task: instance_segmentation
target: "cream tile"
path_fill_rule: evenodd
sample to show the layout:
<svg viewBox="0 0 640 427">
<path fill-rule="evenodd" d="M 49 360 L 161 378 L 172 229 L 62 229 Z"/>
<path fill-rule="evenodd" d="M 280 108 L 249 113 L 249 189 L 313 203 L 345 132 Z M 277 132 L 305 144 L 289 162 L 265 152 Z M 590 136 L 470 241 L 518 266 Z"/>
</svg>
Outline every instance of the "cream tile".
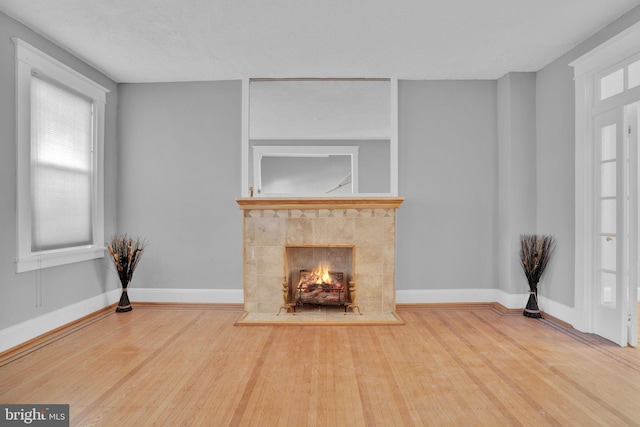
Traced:
<svg viewBox="0 0 640 427">
<path fill-rule="evenodd" d="M 381 275 L 362 274 L 358 274 L 356 283 L 357 287 L 357 295 L 358 301 L 382 301 L 382 296 L 383 294 L 382 289 L 383 281 Z"/>
<path fill-rule="evenodd" d="M 283 303 L 282 290 L 282 284 L 284 277 L 280 275 L 258 274 L 256 278 L 256 283 L 254 295 L 257 301 L 264 303 L 281 304 Z"/>
<path fill-rule="evenodd" d="M 352 251 L 353 251 L 351 247 L 332 247 L 327 249 L 327 253 L 326 257 L 328 262 L 333 268 L 338 269 L 347 270 L 350 274 L 352 268 L 353 258 Z"/>
<path fill-rule="evenodd" d="M 356 261 L 355 265 L 356 269 L 356 273 L 358 277 L 363 274 L 371 274 L 380 275 L 384 273 L 383 252 L 383 248 L 379 246 L 356 246 Z"/>
<path fill-rule="evenodd" d="M 308 244 L 309 240 L 312 240 L 314 231 L 313 226 L 313 220 L 309 218 L 290 218 L 286 221 L 285 242 L 289 245 L 297 245 Z"/>
<path fill-rule="evenodd" d="M 284 245 L 285 241 L 286 220 L 282 218 L 262 218 L 255 222 L 255 244 L 261 246 Z"/>
<path fill-rule="evenodd" d="M 361 217 L 360 216 L 360 209 L 346 209 L 345 212 L 345 216 L 351 218 Z"/>
<path fill-rule="evenodd" d="M 301 248 L 291 248 L 288 250 L 292 251 L 292 267 L 296 270 L 304 269 L 311 267 L 315 267 L 314 262 L 315 264 L 314 253 L 314 248 L 310 247 L 305 247 Z"/>
<path fill-rule="evenodd" d="M 260 246 L 255 248 L 256 260 L 256 270 L 257 274 L 271 274 L 271 275 L 284 277 L 285 273 L 284 268 L 284 246 Z"/>
<path fill-rule="evenodd" d="M 283 319 L 310 324 L 328 322 L 332 323 L 369 321 L 391 315 L 395 310 L 395 242 L 395 209 L 330 209 L 274 210 L 245 210 L 243 228 L 243 273 L 245 300 L 245 308 L 249 316 L 259 316 L 266 323 L 276 321 L 281 323 Z M 275 316 L 284 302 L 282 296 L 282 282 L 285 277 L 284 266 L 299 269 L 315 267 L 321 261 L 326 261 L 336 269 L 342 270 L 350 274 L 352 264 L 356 265 L 357 302 L 365 316 L 349 312 L 345 317 L 343 310 L 332 307 L 322 307 L 293 314 L 288 313 Z M 285 252 L 285 245 L 310 246 L 298 254 Z M 312 248 L 312 246 L 327 246 L 323 248 Z"/>
<path fill-rule="evenodd" d="M 384 245 L 389 239 L 389 218 L 381 218 L 361 217 L 355 219 L 355 231 L 354 238 L 355 244 L 359 246 Z"/>
<path fill-rule="evenodd" d="M 245 246 L 255 244 L 255 232 L 256 218 L 245 218 L 243 228 L 243 237 Z"/>
<path fill-rule="evenodd" d="M 349 244 L 354 241 L 355 231 L 355 221 L 353 218 L 337 217 L 327 219 L 325 223 L 326 239 L 336 245 Z"/>
<path fill-rule="evenodd" d="M 313 232 L 310 243 L 312 245 L 323 245 L 325 246 L 331 244 L 329 239 L 327 235 L 326 223 L 328 218 L 314 218 L 312 221 Z"/>
</svg>

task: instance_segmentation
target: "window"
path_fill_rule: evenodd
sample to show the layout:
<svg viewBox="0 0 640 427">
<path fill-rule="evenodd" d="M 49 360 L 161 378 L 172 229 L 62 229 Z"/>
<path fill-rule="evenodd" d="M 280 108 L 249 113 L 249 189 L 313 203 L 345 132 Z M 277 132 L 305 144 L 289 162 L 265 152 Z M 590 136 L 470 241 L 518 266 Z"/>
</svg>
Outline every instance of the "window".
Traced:
<svg viewBox="0 0 640 427">
<path fill-rule="evenodd" d="M 596 80 L 597 90 L 599 94 L 598 101 L 604 101 L 617 95 L 624 94 L 628 95 L 629 92 L 640 85 L 640 61 L 637 57 L 630 59 L 626 59 L 621 63 L 606 71 L 596 76 Z"/>
<path fill-rule="evenodd" d="M 600 79 L 600 99 L 602 100 L 618 94 L 624 92 L 624 69 L 619 69 L 612 73 Z"/>
<path fill-rule="evenodd" d="M 20 272 L 104 257 L 103 190 L 102 153 L 105 103 L 107 90 L 19 39 L 14 39 L 16 46 L 17 163 L 17 217 L 18 225 L 16 271 Z"/>
</svg>

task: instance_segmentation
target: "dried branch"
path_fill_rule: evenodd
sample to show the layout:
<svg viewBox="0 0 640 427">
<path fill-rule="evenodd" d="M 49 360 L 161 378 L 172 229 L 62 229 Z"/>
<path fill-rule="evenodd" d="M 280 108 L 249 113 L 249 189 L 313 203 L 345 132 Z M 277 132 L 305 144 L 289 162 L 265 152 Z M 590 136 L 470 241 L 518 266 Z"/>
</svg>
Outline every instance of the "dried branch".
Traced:
<svg viewBox="0 0 640 427">
<path fill-rule="evenodd" d="M 520 236 L 521 247 L 520 256 L 522 270 L 528 282 L 531 291 L 537 291 L 537 286 L 545 272 L 547 266 L 555 247 L 555 239 L 549 235 L 525 234 Z"/>
<path fill-rule="evenodd" d="M 116 268 L 122 287 L 126 288 L 129 283 L 143 253 L 144 249 L 147 245 L 146 240 L 138 238 L 134 239 L 125 234 L 118 236 L 114 236 L 108 245 L 107 248 Z"/>
</svg>

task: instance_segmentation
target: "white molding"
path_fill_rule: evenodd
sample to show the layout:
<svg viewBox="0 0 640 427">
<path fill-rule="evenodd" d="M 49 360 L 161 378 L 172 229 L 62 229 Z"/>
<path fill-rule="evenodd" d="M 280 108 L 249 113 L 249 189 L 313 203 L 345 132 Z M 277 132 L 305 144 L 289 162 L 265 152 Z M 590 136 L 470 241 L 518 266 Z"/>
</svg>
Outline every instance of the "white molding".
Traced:
<svg viewBox="0 0 640 427">
<path fill-rule="evenodd" d="M 57 310 L 0 330 L 0 352 L 2 352 L 19 345 L 39 336 L 91 314 L 118 301 L 121 293 L 121 289 L 115 289 Z"/>
<path fill-rule="evenodd" d="M 411 303 L 416 304 L 439 303 L 498 303 L 509 309 L 524 309 L 528 299 L 528 292 L 520 294 L 510 294 L 498 289 L 436 289 L 432 290 L 396 290 L 396 303 Z M 576 329 L 585 332 L 586 318 L 584 311 L 569 307 L 543 296 L 539 296 L 539 306 L 542 311 L 558 319 L 571 325 Z"/>
<path fill-rule="evenodd" d="M 435 289 L 431 290 L 396 290 L 396 303 L 468 303 L 491 302 L 496 302 L 501 304 L 507 308 L 513 309 L 524 308 L 528 297 L 528 293 L 518 294 L 509 294 L 499 289 Z"/>
<path fill-rule="evenodd" d="M 242 289 L 181 289 L 147 288 L 128 288 L 128 294 L 132 303 L 139 302 L 160 302 L 183 303 L 206 303 L 241 304 L 244 302 L 244 293 Z"/>
<path fill-rule="evenodd" d="M 241 129 L 241 166 L 240 170 L 241 174 L 241 193 L 242 197 L 248 197 L 250 192 L 249 187 L 250 187 L 249 180 L 249 107 L 250 109 L 249 100 L 249 78 L 242 78 L 242 106 Z"/>
<path fill-rule="evenodd" d="M 93 313 L 119 301 L 122 289 L 118 288 L 110 291 L 15 325 L 0 330 L 0 352 L 5 351 Z M 244 298 L 242 289 L 166 289 L 152 288 L 128 288 L 129 299 L 134 303 L 139 302 L 193 303 L 242 304 Z"/>
<path fill-rule="evenodd" d="M 595 86 L 596 79 L 600 73 L 640 53 L 638 42 L 640 38 L 640 21 L 614 36 L 570 63 L 574 69 L 575 91 L 575 205 L 575 258 L 574 271 L 575 275 L 574 308 L 566 310 L 551 303 L 552 310 L 556 310 L 561 313 L 557 317 L 572 324 L 576 329 L 586 332 L 594 332 L 594 273 L 592 269 L 593 262 L 594 234 L 593 192 L 594 182 L 593 172 L 594 158 L 594 116 L 608 109 L 631 102 L 632 98 L 638 93 L 638 89 L 633 89 L 604 102 L 598 102 Z"/>
<path fill-rule="evenodd" d="M 117 302 L 121 294 L 120 288 L 118 288 L 4 329 L 0 330 L 0 352 L 4 351 L 86 316 Z M 529 293 L 510 294 L 498 289 L 439 289 L 435 290 L 396 290 L 396 303 L 463 303 L 496 302 L 510 309 L 524 308 Z M 128 295 L 133 304 L 137 302 L 180 303 L 200 303 L 241 304 L 245 301 L 243 289 L 175 289 L 153 288 L 128 288 Z M 584 331 L 584 313 L 541 296 L 539 300 L 541 310 L 558 319 L 568 323 L 578 330 Z"/>
<path fill-rule="evenodd" d="M 538 302 L 540 310 L 556 318 L 573 326 L 574 329 L 583 332 L 589 332 L 587 329 L 587 313 L 583 310 L 578 309 L 574 307 L 569 307 L 565 305 L 540 295 L 538 297 Z"/>
<path fill-rule="evenodd" d="M 32 255 L 23 256 L 18 258 L 14 261 L 16 273 L 19 273 L 66 264 L 104 258 L 106 247 L 99 247 L 92 247 L 76 249 L 51 251 L 50 253 L 43 253 Z"/>
<path fill-rule="evenodd" d="M 109 90 L 64 64 L 18 38 L 12 38 L 16 48 L 15 54 L 16 120 L 16 219 L 16 233 L 17 243 L 16 248 L 15 269 L 17 273 L 43 268 L 100 258 L 104 256 L 104 136 L 106 95 Z M 30 176 L 31 142 L 31 74 L 43 74 L 63 85 L 91 99 L 94 110 L 93 116 L 92 147 L 95 152 L 92 159 L 93 191 L 92 202 L 93 244 L 85 246 L 67 249 L 33 252 L 31 246 L 31 180 Z"/>
<path fill-rule="evenodd" d="M 19 61 L 29 65 L 30 71 L 36 73 L 41 72 L 45 73 L 48 77 L 53 79 L 98 102 L 106 103 L 106 95 L 110 90 L 97 83 L 63 63 L 46 54 L 23 40 L 14 37 L 12 39 L 16 46 L 16 59 Z"/>
<path fill-rule="evenodd" d="M 616 63 L 622 61 L 637 52 L 640 33 L 640 21 L 619 33 L 575 60 L 569 64 L 576 70 L 576 74 L 583 74 L 595 72 L 606 69 Z"/>
<path fill-rule="evenodd" d="M 398 93 L 398 78 L 391 78 L 390 81 L 390 137 L 390 194 L 393 196 L 398 196 L 399 192 L 399 156 L 398 151 L 399 141 L 398 118 L 399 114 L 398 107 L 399 98 Z"/>
</svg>

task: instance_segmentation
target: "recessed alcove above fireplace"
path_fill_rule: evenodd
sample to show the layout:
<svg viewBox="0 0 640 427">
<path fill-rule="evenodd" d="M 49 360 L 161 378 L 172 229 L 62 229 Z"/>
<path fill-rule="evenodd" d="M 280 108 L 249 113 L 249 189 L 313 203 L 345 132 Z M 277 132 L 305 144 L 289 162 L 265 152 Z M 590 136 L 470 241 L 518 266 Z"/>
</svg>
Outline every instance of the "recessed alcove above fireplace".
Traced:
<svg viewBox="0 0 640 427">
<path fill-rule="evenodd" d="M 341 271 L 358 284 L 358 306 L 363 315 L 354 312 L 342 313 L 340 321 L 362 321 L 388 318 L 395 319 L 395 248 L 396 210 L 404 199 L 397 197 L 322 198 L 255 198 L 236 199 L 243 213 L 243 281 L 245 314 L 239 323 L 266 323 L 273 321 L 291 320 L 300 314 L 284 313 L 276 316 L 283 304 L 283 283 L 291 280 L 291 267 L 304 257 L 325 257 L 341 266 L 332 267 Z M 303 249 L 296 253 L 295 248 Z"/>
</svg>

